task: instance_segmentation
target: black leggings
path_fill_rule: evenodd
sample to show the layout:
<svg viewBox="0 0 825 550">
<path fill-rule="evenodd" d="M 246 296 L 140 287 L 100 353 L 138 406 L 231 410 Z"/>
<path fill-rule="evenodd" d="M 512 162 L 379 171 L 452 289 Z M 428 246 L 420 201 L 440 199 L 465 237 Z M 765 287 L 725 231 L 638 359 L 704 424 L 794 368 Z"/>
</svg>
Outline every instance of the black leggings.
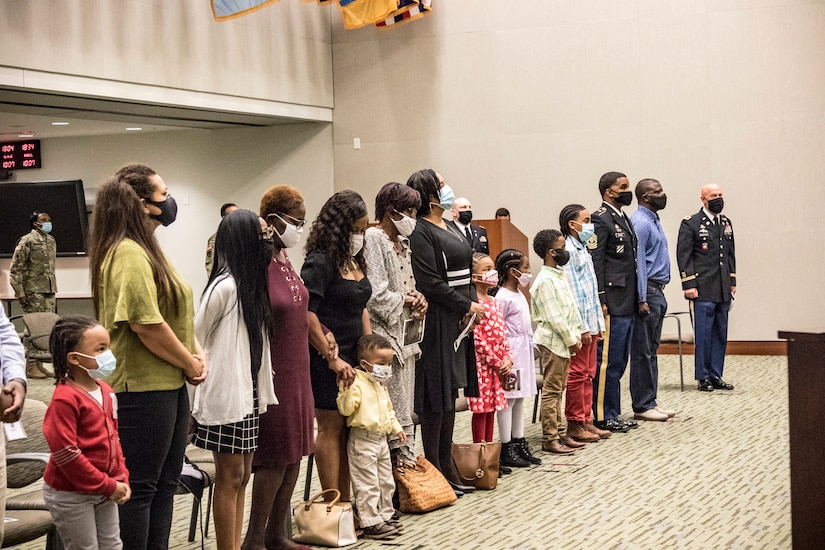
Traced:
<svg viewBox="0 0 825 550">
<path fill-rule="evenodd" d="M 119 433 L 127 467 L 130 473 L 131 500 L 120 507 L 121 538 L 124 550 L 159 550 L 168 548 L 172 519 L 173 501 L 183 463 L 188 438 L 189 402 L 185 384 L 179 390 L 118 393 Z"/>
<path fill-rule="evenodd" d="M 449 482 L 460 483 L 453 464 L 451 452 L 455 419 L 455 410 L 449 411 L 427 412 L 418 413 L 421 429 L 421 435 L 425 456 L 445 477 Z"/>
</svg>

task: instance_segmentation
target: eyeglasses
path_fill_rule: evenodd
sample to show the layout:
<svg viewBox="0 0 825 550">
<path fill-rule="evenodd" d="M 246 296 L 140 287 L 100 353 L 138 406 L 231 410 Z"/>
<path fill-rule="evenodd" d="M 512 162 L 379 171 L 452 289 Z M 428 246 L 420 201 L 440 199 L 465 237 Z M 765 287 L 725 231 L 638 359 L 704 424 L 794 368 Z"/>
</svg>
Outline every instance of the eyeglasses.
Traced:
<svg viewBox="0 0 825 550">
<path fill-rule="evenodd" d="M 301 220 L 284 213 L 282 214 L 272 214 L 277 217 L 281 218 L 284 222 L 283 217 L 289 218 L 298 229 L 300 229 L 304 227 L 306 223 L 305 219 Z"/>
</svg>

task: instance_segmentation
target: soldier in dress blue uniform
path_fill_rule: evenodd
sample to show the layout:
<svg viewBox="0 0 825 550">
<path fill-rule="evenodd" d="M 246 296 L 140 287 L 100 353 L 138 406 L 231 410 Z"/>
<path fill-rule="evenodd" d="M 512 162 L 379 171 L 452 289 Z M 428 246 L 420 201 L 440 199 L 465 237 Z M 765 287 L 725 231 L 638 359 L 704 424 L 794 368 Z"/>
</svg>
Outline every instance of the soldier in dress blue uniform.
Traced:
<svg viewBox="0 0 825 550">
<path fill-rule="evenodd" d="M 695 336 L 695 376 L 700 391 L 732 390 L 733 386 L 722 380 L 727 338 L 728 315 L 733 298 L 736 292 L 736 279 L 734 237 L 730 219 L 721 213 L 724 206 L 722 189 L 718 185 L 710 184 L 702 187 L 701 196 L 703 207 L 698 213 L 683 218 L 678 235 L 677 258 L 685 298 L 690 300 Z"/>
<path fill-rule="evenodd" d="M 626 369 L 628 361 L 634 321 L 638 306 L 636 263 L 636 236 L 629 218 L 621 210 L 632 202 L 632 194 L 628 178 L 620 172 L 608 172 L 601 177 L 598 187 L 604 202 L 591 216 L 596 231 L 588 242 L 588 248 L 592 256 L 606 326 L 604 339 L 598 343 L 596 375 L 594 379 L 593 404 L 594 424 L 601 429 L 624 432 L 638 424 L 634 421 L 621 418 L 620 389 L 620 380 Z"/>
</svg>

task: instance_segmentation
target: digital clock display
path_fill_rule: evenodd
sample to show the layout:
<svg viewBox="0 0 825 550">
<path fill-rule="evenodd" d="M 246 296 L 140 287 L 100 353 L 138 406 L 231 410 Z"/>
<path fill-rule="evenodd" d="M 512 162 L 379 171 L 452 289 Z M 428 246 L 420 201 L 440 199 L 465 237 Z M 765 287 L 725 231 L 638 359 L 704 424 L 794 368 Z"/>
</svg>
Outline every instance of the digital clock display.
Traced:
<svg viewBox="0 0 825 550">
<path fill-rule="evenodd" d="M 32 169 L 42 167 L 41 159 L 40 140 L 30 140 L 28 141 L 6 142 L 0 142 L 0 158 L 2 161 L 1 169 L 6 170 Z"/>
</svg>

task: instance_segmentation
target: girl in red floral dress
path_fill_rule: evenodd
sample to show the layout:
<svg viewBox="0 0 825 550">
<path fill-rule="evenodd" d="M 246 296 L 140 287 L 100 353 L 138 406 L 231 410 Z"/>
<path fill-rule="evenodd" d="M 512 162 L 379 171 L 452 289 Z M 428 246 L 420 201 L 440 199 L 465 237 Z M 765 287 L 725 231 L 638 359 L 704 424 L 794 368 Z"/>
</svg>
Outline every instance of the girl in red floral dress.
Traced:
<svg viewBox="0 0 825 550">
<path fill-rule="evenodd" d="M 473 442 L 492 441 L 494 430 L 496 411 L 507 407 L 507 401 L 499 377 L 509 375 L 512 365 L 509 342 L 500 306 L 494 298 L 488 295 L 488 291 L 498 284 L 498 276 L 494 268 L 493 260 L 486 254 L 476 253 L 473 257 L 473 267 L 472 280 L 476 287 L 479 303 L 484 307 L 485 315 L 473 331 L 479 392 L 479 397 L 467 397 L 468 405 L 473 414 L 472 421 Z"/>
</svg>

